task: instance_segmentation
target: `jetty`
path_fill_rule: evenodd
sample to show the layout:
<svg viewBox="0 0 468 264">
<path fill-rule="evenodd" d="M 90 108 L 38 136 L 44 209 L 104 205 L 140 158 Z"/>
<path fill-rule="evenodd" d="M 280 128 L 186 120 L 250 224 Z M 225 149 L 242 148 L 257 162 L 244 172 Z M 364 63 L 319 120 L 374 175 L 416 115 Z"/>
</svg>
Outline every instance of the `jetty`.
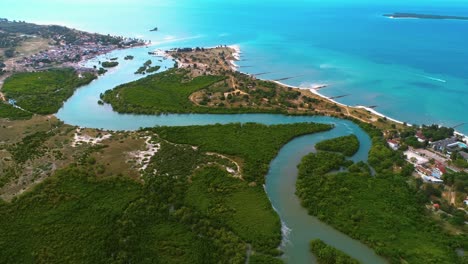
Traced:
<svg viewBox="0 0 468 264">
<path fill-rule="evenodd" d="M 329 99 L 336 99 L 345 97 L 350 95 L 352 94 L 344 94 L 346 95 L 341 95 L 337 96 L 329 97 Z"/>
<path fill-rule="evenodd" d="M 262 73 L 252 74 L 254 76 L 259 76 L 272 73 L 273 72 L 260 72 Z"/>
<path fill-rule="evenodd" d="M 317 91 L 321 89 L 326 88 L 329 86 L 327 85 L 321 85 L 317 86 L 312 88 L 312 89 Z"/>
<path fill-rule="evenodd" d="M 273 81 L 282 81 L 291 79 L 301 77 L 305 75 L 298 75 L 298 76 L 285 77 L 285 78 L 276 79 Z"/>
<path fill-rule="evenodd" d="M 465 122 L 463 123 L 461 123 L 456 125 L 452 127 L 454 129 L 464 125 L 468 123 Z"/>
<path fill-rule="evenodd" d="M 435 19 L 442 20 L 440 19 L 460 20 L 468 20 L 468 17 L 464 16 L 455 16 L 439 15 L 427 14 L 407 13 L 394 13 L 392 14 L 384 14 L 383 16 L 390 18 L 396 19 L 401 18 L 407 18 L 426 19 Z"/>
</svg>

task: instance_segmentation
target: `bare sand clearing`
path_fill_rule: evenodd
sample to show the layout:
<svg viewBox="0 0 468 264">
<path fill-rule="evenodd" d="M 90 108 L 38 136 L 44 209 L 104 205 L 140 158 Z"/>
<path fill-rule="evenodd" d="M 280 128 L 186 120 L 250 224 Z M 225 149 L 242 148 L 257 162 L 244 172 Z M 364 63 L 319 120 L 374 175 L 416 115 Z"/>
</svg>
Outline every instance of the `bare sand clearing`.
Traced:
<svg viewBox="0 0 468 264">
<path fill-rule="evenodd" d="M 82 134 L 82 128 L 77 128 L 75 133 L 74 136 L 73 141 L 71 144 L 72 148 L 82 144 L 88 144 L 95 145 L 100 143 L 105 140 L 109 139 L 112 135 L 110 133 L 106 134 L 101 134 L 101 135 L 97 137 L 93 137 L 89 135 L 86 134 Z"/>
<path fill-rule="evenodd" d="M 138 163 L 141 167 L 140 166 L 140 171 L 142 171 L 146 169 L 152 157 L 158 152 L 160 148 L 160 144 L 156 142 L 156 144 L 151 142 L 151 136 L 146 136 L 148 137 L 145 137 L 146 150 L 140 151 L 133 151 L 128 153 L 131 157 L 136 159 L 137 165 Z"/>
</svg>

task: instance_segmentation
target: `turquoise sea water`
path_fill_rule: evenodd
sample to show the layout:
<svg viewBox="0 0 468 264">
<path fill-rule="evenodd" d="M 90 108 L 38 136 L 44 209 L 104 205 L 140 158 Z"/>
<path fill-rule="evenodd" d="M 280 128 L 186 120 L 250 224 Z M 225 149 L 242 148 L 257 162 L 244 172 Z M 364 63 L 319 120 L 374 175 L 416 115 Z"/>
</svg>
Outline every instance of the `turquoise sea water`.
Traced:
<svg viewBox="0 0 468 264">
<path fill-rule="evenodd" d="M 391 117 L 410 123 L 435 123 L 451 126 L 468 121 L 467 99 L 468 87 L 468 21 L 442 20 L 390 19 L 382 17 L 383 13 L 400 12 L 412 12 L 468 16 L 468 1 L 393 1 L 389 3 L 373 3 L 369 1 L 314 1 L 310 0 L 272 1 L 223 1 L 205 0 L 195 1 L 105 0 L 101 1 L 81 0 L 74 1 L 56 0 L 1 0 L 0 5 L 0 17 L 44 23 L 64 24 L 84 30 L 150 39 L 159 48 L 187 46 L 214 46 L 220 44 L 239 44 L 243 50 L 240 71 L 252 73 L 271 72 L 260 77 L 268 79 L 295 77 L 284 82 L 308 88 L 315 84 L 329 84 L 328 88 L 320 91 L 327 96 L 351 94 L 338 100 L 349 105 L 377 105 L 377 110 Z M 462 132 L 468 133 L 468 124 L 457 128 Z M 155 26 L 159 27 L 160 32 L 148 32 Z"/>
</svg>

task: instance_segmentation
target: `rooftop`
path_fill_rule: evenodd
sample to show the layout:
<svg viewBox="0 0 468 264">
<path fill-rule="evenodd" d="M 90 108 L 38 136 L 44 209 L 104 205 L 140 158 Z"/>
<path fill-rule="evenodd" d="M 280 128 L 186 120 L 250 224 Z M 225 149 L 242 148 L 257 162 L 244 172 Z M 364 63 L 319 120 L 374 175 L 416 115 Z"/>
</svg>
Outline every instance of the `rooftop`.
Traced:
<svg viewBox="0 0 468 264">
<path fill-rule="evenodd" d="M 468 160 L 468 153 L 462 151 L 458 153 L 460 154 L 460 157 L 461 155 L 464 159 Z"/>
</svg>

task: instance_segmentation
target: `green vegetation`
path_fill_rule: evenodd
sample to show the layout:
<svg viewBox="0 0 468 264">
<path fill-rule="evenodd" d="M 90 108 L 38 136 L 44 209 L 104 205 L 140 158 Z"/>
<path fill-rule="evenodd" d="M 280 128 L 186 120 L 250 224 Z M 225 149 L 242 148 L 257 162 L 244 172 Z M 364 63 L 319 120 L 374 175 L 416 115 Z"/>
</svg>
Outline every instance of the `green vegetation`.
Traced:
<svg viewBox="0 0 468 264">
<path fill-rule="evenodd" d="M 443 178 L 445 183 L 446 184 L 455 188 L 457 190 L 456 191 L 468 193 L 468 173 L 464 172 L 460 172 L 456 173 L 450 173 L 444 174 Z"/>
<path fill-rule="evenodd" d="M 108 71 L 102 67 L 101 66 L 98 70 L 97 74 L 98 72 L 98 75 L 100 75 L 104 74 Z"/>
<path fill-rule="evenodd" d="M 316 145 L 316 149 L 318 150 L 325 151 L 338 152 L 343 154 L 346 156 L 353 156 L 359 149 L 359 142 L 358 138 L 354 135 L 348 135 L 350 136 L 345 136 L 332 139 L 320 142 Z"/>
<path fill-rule="evenodd" d="M 0 102 L 0 118 L 7 118 L 11 120 L 21 120 L 28 119 L 32 117 L 32 113 L 22 110 L 11 105 L 6 103 Z"/>
<path fill-rule="evenodd" d="M 111 104 L 115 110 L 121 113 L 144 113 L 148 114 L 194 112 L 200 108 L 193 105 L 188 98 L 194 92 L 203 89 L 215 83 L 224 79 L 224 77 L 214 76 L 200 76 L 193 79 L 187 76 L 185 72 L 181 72 L 174 69 L 152 75 L 142 79 L 116 87 L 115 89 L 106 91 L 102 98 L 106 102 Z M 204 109 L 206 113 L 210 109 Z"/>
<path fill-rule="evenodd" d="M 12 155 L 15 161 L 20 164 L 25 162 L 30 159 L 40 156 L 43 152 L 43 144 L 49 137 L 53 135 L 52 133 L 40 132 L 35 133 L 27 136 L 23 138 L 21 142 L 15 144 L 8 148 L 8 150 Z"/>
<path fill-rule="evenodd" d="M 436 141 L 452 137 L 454 134 L 454 130 L 453 128 L 443 127 L 444 126 L 439 127 L 439 125 L 434 124 L 430 126 L 427 126 L 423 125 L 422 128 L 422 132 L 424 136 L 428 139 L 432 141 Z"/>
<path fill-rule="evenodd" d="M 271 160 L 282 145 L 296 136 L 330 129 L 329 125 L 305 124 L 266 126 L 254 124 L 242 124 L 182 127 L 161 127 L 139 132 L 141 136 L 151 136 L 152 143 L 160 146 L 158 152 L 151 158 L 148 166 L 143 172 L 143 180 L 140 184 L 124 177 L 105 176 L 97 171 L 102 165 L 97 157 L 101 157 L 107 146 L 93 146 L 76 154 L 76 163 L 55 173 L 31 191 L 15 199 L 9 204 L 0 201 L 0 247 L 0 263 L 245 263 L 248 255 L 251 263 L 282 263 L 277 257 L 280 253 L 277 248 L 281 240 L 280 221 L 260 184 L 255 184 L 245 179 L 258 177 L 261 183 Z M 25 153 L 40 153 L 46 134 L 32 134 L 16 145 L 12 153 L 20 160 L 32 158 Z M 242 166 L 241 174 L 231 172 L 237 170 L 237 163 Z M 167 142 L 165 138 L 175 138 L 178 144 Z M 206 152 L 215 150 L 226 156 Z M 252 172 L 254 165 L 261 169 Z M 150 132 L 157 131 L 159 136 Z"/>
<path fill-rule="evenodd" d="M 274 157 L 281 146 L 296 136 L 330 129 L 330 125 L 310 124 L 302 124 L 267 126 L 255 124 L 238 124 L 203 126 L 177 127 L 160 127 L 149 129 L 159 135 L 162 140 L 158 154 L 154 156 L 147 170 L 148 174 L 145 181 L 160 186 L 168 186 L 167 190 L 158 188 L 158 193 L 168 198 L 167 203 L 175 208 L 185 208 L 183 219 L 193 219 L 194 215 L 202 216 L 216 223 L 220 223 L 241 240 L 252 245 L 253 251 L 259 254 L 258 258 L 270 259 L 278 253 L 276 249 L 281 240 L 280 227 L 280 222 L 276 214 L 273 210 L 262 187 L 269 163 Z M 235 167 L 232 162 L 226 162 L 225 158 L 221 158 L 216 155 L 201 155 L 205 152 L 214 152 L 226 155 L 242 165 L 242 180 L 234 178 L 227 173 L 225 169 L 220 170 L 219 166 Z M 236 239 L 232 238 L 225 242 L 227 246 L 236 247 Z M 172 145 L 164 140 L 184 145 Z M 268 138 L 263 138 L 266 132 L 270 132 Z M 214 168 L 208 164 L 218 164 Z M 187 187 L 187 179 L 191 183 Z M 192 148 L 193 144 L 198 148 Z"/>
<path fill-rule="evenodd" d="M 152 73 L 157 71 L 162 67 L 160 66 L 152 66 L 154 67 L 149 67 L 146 69 L 146 73 Z"/>
<path fill-rule="evenodd" d="M 173 127 L 158 127 L 151 129 L 163 138 L 172 142 L 195 145 L 200 147 L 203 151 L 220 153 L 241 158 L 243 161 L 243 166 L 242 171 L 244 179 L 251 181 L 255 181 L 259 184 L 263 184 L 265 176 L 268 170 L 270 161 L 274 158 L 280 147 L 292 139 L 292 135 L 296 136 L 324 131 L 331 129 L 331 125 L 308 123 L 300 123 L 294 124 L 269 126 L 250 123 L 245 124 L 235 124 L 203 126 Z"/>
<path fill-rule="evenodd" d="M 139 67 L 139 69 L 134 73 L 137 74 L 145 74 L 148 68 L 152 63 L 152 61 L 151 60 L 147 60 L 143 65 L 144 66 Z M 153 72 L 158 70 L 154 70 L 156 68 L 160 66 L 156 66 L 154 67 L 150 67 L 153 68 Z"/>
<path fill-rule="evenodd" d="M 124 60 L 133 60 L 134 58 L 134 56 L 130 55 L 128 55 L 124 57 Z"/>
<path fill-rule="evenodd" d="M 107 62 L 103 62 L 101 63 L 102 67 L 106 68 L 110 68 L 115 67 L 119 64 L 117 61 L 105 61 Z"/>
<path fill-rule="evenodd" d="M 55 69 L 41 72 L 17 73 L 6 79 L 2 90 L 5 94 L 7 98 L 14 99 L 17 105 L 28 111 L 39 114 L 52 114 L 57 112 L 63 104 L 64 101 L 73 95 L 73 93 L 77 87 L 87 84 L 96 78 L 93 74 L 87 73 L 79 75 L 72 69 Z"/>
<path fill-rule="evenodd" d="M 356 165 L 350 165 L 341 154 L 325 152 L 305 156 L 299 166 L 299 175 L 297 183 L 297 194 L 301 198 L 303 206 L 308 209 L 310 214 L 315 216 L 354 238 L 362 241 L 375 249 L 376 253 L 386 257 L 393 263 L 400 263 L 404 261 L 408 263 L 457 263 L 458 259 L 455 253 L 456 247 L 467 248 L 465 235 L 455 236 L 448 235 L 426 212 L 424 206 L 426 201 L 420 190 L 409 184 L 403 168 L 399 174 L 392 171 L 395 164 L 402 162 L 400 152 L 394 152 L 387 148 L 379 130 L 373 128 L 369 125 L 361 124 L 366 131 L 372 136 L 373 144 L 370 153 L 369 162 L 377 172 L 376 176 L 371 176 L 370 171 L 361 166 L 361 169 L 356 169 Z M 341 167 L 350 167 L 348 172 L 331 173 Z"/>
<path fill-rule="evenodd" d="M 444 126 L 438 127 L 440 126 L 434 124 L 429 126 L 423 125 L 419 128 L 416 126 L 412 127 L 408 127 L 400 133 L 400 137 L 402 138 L 404 143 L 409 146 L 416 148 L 423 148 L 427 146 L 427 141 L 436 141 L 452 137 L 454 136 L 454 128 L 442 127 Z M 417 138 L 415 137 L 416 133 L 420 133 L 426 138 L 426 142 L 419 142 Z"/>
<path fill-rule="evenodd" d="M 4 55 L 6 58 L 10 58 L 14 57 L 15 53 L 16 52 L 14 48 L 9 48 L 11 49 L 7 49 L 4 51 Z"/>
<path fill-rule="evenodd" d="M 312 253 L 316 256 L 318 264 L 359 264 L 359 261 L 354 259 L 343 252 L 333 247 L 328 245 L 320 239 L 310 241 L 310 249 Z"/>
<path fill-rule="evenodd" d="M 59 172 L 52 178 L 47 179 L 33 191 L 25 194 L 10 204 L 0 202 L 0 211 L 2 216 L 0 220 L 0 244 L 2 248 L 0 252 L 0 263 L 102 263 L 109 262 L 112 247 L 117 242 L 111 240 L 119 218 L 131 202 L 141 195 L 141 186 L 129 180 L 119 179 L 97 180 L 84 169 L 71 168 Z"/>
<path fill-rule="evenodd" d="M 146 67 L 145 67 L 141 66 L 143 67 L 139 67 L 137 71 L 136 70 L 135 74 L 145 74 Z"/>
<path fill-rule="evenodd" d="M 203 90 L 210 90 L 214 87 L 222 84 L 227 81 L 225 76 L 219 76 L 205 75 L 197 77 L 190 77 L 189 72 L 185 70 L 177 69 L 170 69 L 170 70 L 154 74 L 133 82 L 121 85 L 111 90 L 106 91 L 100 98 L 107 103 L 111 104 L 114 110 L 120 113 L 153 114 L 172 113 L 257 113 L 261 112 L 278 113 L 285 113 L 285 109 L 280 107 L 261 108 L 255 107 L 245 107 L 241 105 L 232 105 L 226 106 L 223 102 L 216 107 L 205 106 L 209 99 L 208 97 L 201 101 L 199 107 L 190 100 L 190 96 L 195 92 Z M 228 101 L 230 96 L 227 96 Z"/>
</svg>

